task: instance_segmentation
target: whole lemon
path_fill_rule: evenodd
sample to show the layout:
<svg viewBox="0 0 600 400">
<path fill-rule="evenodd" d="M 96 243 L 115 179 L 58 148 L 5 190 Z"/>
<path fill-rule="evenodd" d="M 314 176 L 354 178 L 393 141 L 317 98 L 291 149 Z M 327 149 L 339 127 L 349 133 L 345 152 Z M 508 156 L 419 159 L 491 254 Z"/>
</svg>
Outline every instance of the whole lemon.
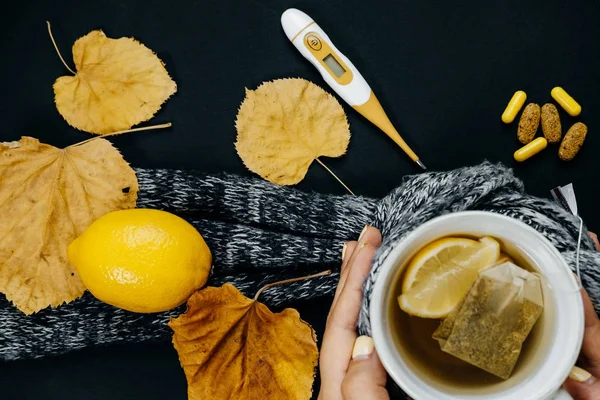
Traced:
<svg viewBox="0 0 600 400">
<path fill-rule="evenodd" d="M 211 253 L 203 238 L 195 228 L 183 219 L 167 212 L 149 209 L 133 209 L 111 212 L 93 222 L 82 235 L 72 242 L 68 248 L 68 259 L 77 270 L 85 286 L 98 299 L 114 306 L 134 312 L 147 313 L 166 311 L 184 303 L 194 291 L 206 283 L 211 268 L 212 258 Z"/>
</svg>

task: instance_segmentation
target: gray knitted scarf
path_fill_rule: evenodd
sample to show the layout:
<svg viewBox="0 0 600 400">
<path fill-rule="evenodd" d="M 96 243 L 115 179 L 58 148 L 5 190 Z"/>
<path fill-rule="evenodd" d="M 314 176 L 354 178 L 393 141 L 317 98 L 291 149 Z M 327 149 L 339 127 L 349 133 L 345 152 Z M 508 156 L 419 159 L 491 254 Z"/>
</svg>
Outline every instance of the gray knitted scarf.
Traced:
<svg viewBox="0 0 600 400">
<path fill-rule="evenodd" d="M 344 241 L 355 240 L 366 223 L 381 228 L 384 240 L 375 258 L 372 271 L 364 286 L 364 298 L 359 324 L 360 333 L 370 333 L 368 310 L 371 290 L 381 264 L 395 243 L 413 229 L 429 219 L 447 213 L 464 210 L 485 210 L 514 217 L 533 227 L 546 236 L 573 268 L 579 224 L 573 216 L 549 200 L 533 197 L 524 193 L 522 183 L 505 166 L 485 163 L 478 166 L 458 169 L 450 172 L 433 172 L 406 177 L 398 188 L 381 200 L 361 197 L 325 195 L 276 186 L 260 180 L 230 175 L 215 176 L 176 170 L 136 169 L 141 191 L 137 207 L 162 209 L 180 215 L 194 225 L 205 238 L 214 255 L 214 270 L 207 285 L 218 286 L 229 281 L 250 297 L 266 283 L 308 274 L 332 268 L 335 272 L 331 275 L 271 288 L 260 297 L 268 306 L 279 307 L 304 299 L 333 295 L 338 280 L 341 249 Z M 2 297 L 0 301 L 0 359 L 12 360 L 58 354 L 90 346 L 156 340 L 169 340 L 172 334 L 167 325 L 168 319 L 184 312 L 185 304 L 167 312 L 152 314 L 136 314 L 104 304 L 87 293 L 82 298 L 54 309 L 46 309 L 27 317 Z M 600 303 L 600 256 L 594 249 L 591 239 L 585 235 L 581 247 L 581 277 L 584 286 L 589 292 L 598 311 Z"/>
</svg>

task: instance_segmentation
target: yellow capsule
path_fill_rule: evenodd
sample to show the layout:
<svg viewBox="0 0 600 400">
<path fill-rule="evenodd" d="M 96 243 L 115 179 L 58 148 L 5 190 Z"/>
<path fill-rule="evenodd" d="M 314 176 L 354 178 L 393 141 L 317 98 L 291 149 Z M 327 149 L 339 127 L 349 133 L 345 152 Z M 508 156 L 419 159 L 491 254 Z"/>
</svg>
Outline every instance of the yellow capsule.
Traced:
<svg viewBox="0 0 600 400">
<path fill-rule="evenodd" d="M 514 154 L 514 159 L 519 162 L 525 161 L 529 158 L 538 153 L 547 147 L 547 140 L 543 137 L 538 137 L 526 145 L 517 150 Z"/>
<path fill-rule="evenodd" d="M 524 91 L 515 92 L 502 115 L 502 121 L 507 124 L 513 122 L 513 121 L 525 102 L 527 97 Z"/>
<path fill-rule="evenodd" d="M 581 112 L 581 107 L 562 87 L 556 87 L 551 90 L 551 95 L 556 102 L 571 116 L 578 116 Z"/>
</svg>

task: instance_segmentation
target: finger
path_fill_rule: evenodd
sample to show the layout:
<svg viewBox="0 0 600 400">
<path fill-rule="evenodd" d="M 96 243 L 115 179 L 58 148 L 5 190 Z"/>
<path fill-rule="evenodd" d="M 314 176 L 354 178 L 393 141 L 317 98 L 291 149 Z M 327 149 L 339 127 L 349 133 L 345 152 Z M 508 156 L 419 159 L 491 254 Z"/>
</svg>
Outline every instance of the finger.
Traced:
<svg viewBox="0 0 600 400">
<path fill-rule="evenodd" d="M 360 235 L 357 244 L 357 246 L 362 245 L 365 243 L 369 243 L 376 247 L 380 247 L 382 239 L 379 230 L 373 227 L 367 225 L 363 230 Z M 343 287 L 345 284 L 348 275 L 348 271 L 341 273 L 339 286 Z M 352 264 L 353 260 L 355 256 L 355 252 L 352 252 L 348 260 L 348 265 Z M 355 246 L 355 251 L 357 247 Z"/>
<path fill-rule="evenodd" d="M 356 337 L 356 325 L 362 299 L 362 285 L 370 270 L 372 258 L 375 252 L 375 248 L 366 243 L 356 247 L 352 262 L 347 268 L 348 274 L 347 281 L 339 296 L 336 306 L 332 308 L 326 327 L 320 357 L 321 391 L 323 399 L 338 399 L 341 392 L 341 385 L 347 370 Z"/>
<path fill-rule="evenodd" d="M 341 282 L 342 278 L 347 272 L 349 262 L 359 242 L 353 241 L 346 243 L 344 249 L 342 257 L 342 265 L 340 271 L 340 280 L 336 289 L 333 301 L 332 306 L 336 303 L 342 288 Z"/>
<path fill-rule="evenodd" d="M 564 382 L 563 386 L 568 393 L 572 396 L 574 400 L 596 400 L 600 399 L 600 382 L 586 371 L 582 370 L 577 372 L 573 377 L 571 373 L 569 378 Z"/>
<path fill-rule="evenodd" d="M 341 384 L 345 375 L 353 345 L 356 338 L 356 333 L 354 329 L 340 329 L 339 326 L 331 324 L 331 317 L 335 309 L 335 304 L 339 304 L 339 298 L 342 295 L 341 290 L 342 286 L 338 284 L 339 295 L 336 295 L 336 300 L 332 306 L 328 316 L 320 354 L 320 366 L 321 386 L 319 399 L 328 400 L 342 400 L 341 395 Z M 345 272 L 351 271 L 354 265 L 352 260 L 365 249 L 364 245 L 359 246 L 357 245 L 350 262 L 345 268 Z"/>
<path fill-rule="evenodd" d="M 365 399 L 374 400 L 389 400 L 389 395 L 385 387 L 387 378 L 386 373 L 374 348 L 372 337 L 362 336 L 356 340 L 353 350 L 352 359 L 349 365 L 347 373 L 342 383 L 342 392 L 344 400 L 361 400 Z"/>
<path fill-rule="evenodd" d="M 582 297 L 584 308 L 585 322 L 584 337 L 581 351 L 586 360 L 586 369 L 595 376 L 600 376 L 600 321 L 589 297 L 586 291 L 582 287 Z"/>
<path fill-rule="evenodd" d="M 350 265 L 347 270 L 348 272 L 346 281 L 340 293 L 337 303 L 332 307 L 327 327 L 335 328 L 354 331 L 360 309 L 362 298 L 362 286 L 370 271 L 371 267 L 371 263 L 376 250 L 370 243 L 363 243 L 358 245 Z"/>
<path fill-rule="evenodd" d="M 588 232 L 589 235 L 594 243 L 596 250 L 600 251 L 600 242 L 597 235 L 593 232 Z"/>
<path fill-rule="evenodd" d="M 363 243 L 368 243 L 377 248 L 381 245 L 382 239 L 381 234 L 378 229 L 367 225 L 362 231 L 358 241 L 357 247 L 355 247 L 355 250 L 351 255 L 348 261 L 348 266 L 351 266 L 354 260 L 356 253 L 356 249 L 360 246 L 365 244 Z M 340 276 L 340 280 L 337 289 L 341 292 L 345 285 L 349 272 L 350 268 L 344 268 Z M 334 297 L 331 310 L 334 308 L 337 303 Z"/>
<path fill-rule="evenodd" d="M 346 266 L 358 243 L 357 241 L 351 241 L 345 243 L 342 254 L 342 269 Z"/>
<path fill-rule="evenodd" d="M 351 241 L 346 243 L 343 251 L 342 260 L 340 279 L 341 281 L 342 273 L 345 274 L 344 272 L 349 264 L 359 242 L 355 241 Z"/>
</svg>

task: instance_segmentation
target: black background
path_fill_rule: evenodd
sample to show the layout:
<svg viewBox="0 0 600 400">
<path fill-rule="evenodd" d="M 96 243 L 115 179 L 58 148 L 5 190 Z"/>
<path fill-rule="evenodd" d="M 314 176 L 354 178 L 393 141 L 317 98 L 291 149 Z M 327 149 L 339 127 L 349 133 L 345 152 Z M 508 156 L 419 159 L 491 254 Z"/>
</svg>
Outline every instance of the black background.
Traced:
<svg viewBox="0 0 600 400">
<path fill-rule="evenodd" d="M 546 197 L 553 186 L 574 182 L 581 212 L 590 229 L 600 229 L 600 216 L 596 211 L 598 184 L 599 117 L 600 47 L 600 2 L 596 0 L 461 1 L 403 0 L 386 2 L 382 0 L 228 1 L 221 0 L 175 1 L 17 1 L 5 6 L 0 19 L 2 103 L 0 110 L 0 141 L 18 140 L 23 134 L 57 146 L 72 144 L 89 136 L 66 125 L 53 104 L 52 84 L 57 77 L 68 74 L 55 53 L 47 33 L 45 21 L 51 20 L 56 41 L 70 65 L 72 42 L 92 30 L 102 28 L 109 37 L 133 36 L 159 54 L 180 89 L 151 122 L 173 122 L 171 130 L 131 134 L 111 139 L 134 167 L 194 168 L 207 172 L 225 171 L 248 175 L 234 150 L 236 110 L 244 96 L 244 87 L 256 88 L 262 81 L 285 77 L 304 77 L 328 89 L 320 76 L 287 40 L 280 26 L 280 14 L 288 7 L 298 7 L 313 17 L 367 79 L 400 132 L 430 169 L 445 170 L 489 160 L 513 166 L 531 193 Z M 186 399 L 186 382 L 171 344 L 145 344 L 84 350 L 63 356 L 31 361 L 0 363 L 0 399 Z M 569 163 L 559 161 L 555 145 L 519 166 L 511 158 L 517 147 L 516 122 L 506 127 L 499 118 L 513 92 L 520 89 L 527 92 L 528 100 L 542 104 L 550 100 L 550 89 L 562 85 L 584 107 L 581 116 L 575 119 L 560 111 L 564 129 L 581 120 L 589 126 L 588 140 L 577 158 Z M 353 135 L 347 156 L 327 162 L 358 195 L 382 196 L 398 185 L 404 175 L 420 171 L 389 139 L 345 105 Z M 316 164 L 299 187 L 304 190 L 343 194 L 343 189 Z M 331 299 L 296 304 L 301 314 L 322 337 L 325 315 Z"/>
</svg>

